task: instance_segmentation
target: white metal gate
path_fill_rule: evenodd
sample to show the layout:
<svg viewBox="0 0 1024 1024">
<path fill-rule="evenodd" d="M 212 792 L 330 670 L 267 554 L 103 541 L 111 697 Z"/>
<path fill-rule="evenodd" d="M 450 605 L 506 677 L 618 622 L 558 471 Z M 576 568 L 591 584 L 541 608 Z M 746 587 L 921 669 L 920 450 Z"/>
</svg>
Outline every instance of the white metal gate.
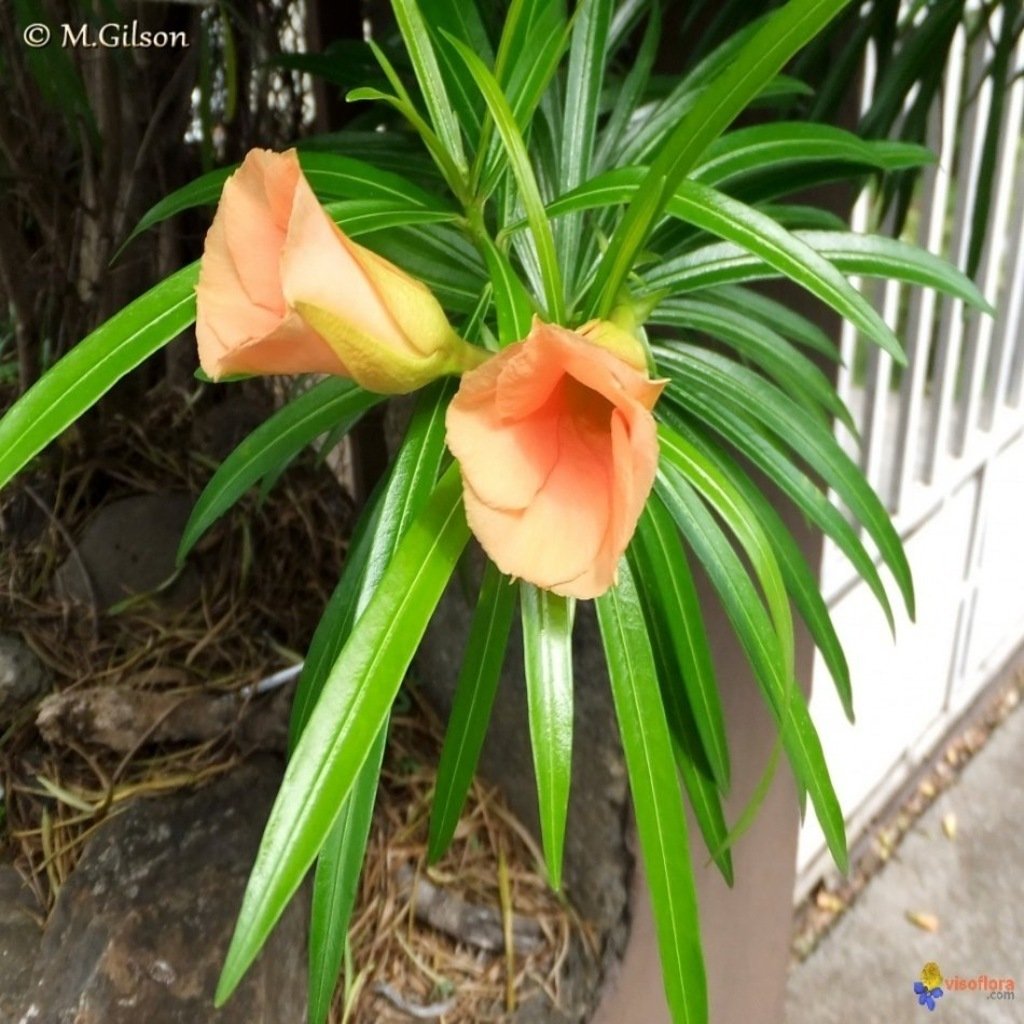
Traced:
<svg viewBox="0 0 1024 1024">
<path fill-rule="evenodd" d="M 827 546 L 822 573 L 823 588 L 850 662 L 857 718 L 855 727 L 846 722 L 822 662 L 816 663 L 811 707 L 853 840 L 1024 639 L 1024 148 L 1021 144 L 1024 80 L 1017 76 L 1006 99 L 992 197 L 990 229 L 976 282 L 996 311 L 994 318 L 965 313 L 963 303 L 891 281 L 879 290 L 877 306 L 908 348 L 909 366 L 898 375 L 889 356 L 844 330 L 839 387 L 862 433 L 859 462 L 890 509 L 913 568 L 918 602 L 917 622 L 912 625 L 898 610 L 895 642 L 873 597 L 837 548 Z M 985 130 L 992 101 L 991 80 L 979 88 L 994 48 L 987 32 L 971 43 L 963 26 L 955 38 L 940 98 L 931 113 L 929 137 L 939 161 L 925 171 L 917 209 L 917 243 L 964 268 Z M 801 835 L 799 859 L 801 895 L 829 865 L 818 824 L 810 815 Z M 854 210 L 854 230 L 866 227 L 870 197 L 864 194 Z M 865 72 L 864 97 L 872 96 L 873 68 Z M 1024 67 L 1024 41 L 1017 49 L 1015 67 Z"/>
</svg>

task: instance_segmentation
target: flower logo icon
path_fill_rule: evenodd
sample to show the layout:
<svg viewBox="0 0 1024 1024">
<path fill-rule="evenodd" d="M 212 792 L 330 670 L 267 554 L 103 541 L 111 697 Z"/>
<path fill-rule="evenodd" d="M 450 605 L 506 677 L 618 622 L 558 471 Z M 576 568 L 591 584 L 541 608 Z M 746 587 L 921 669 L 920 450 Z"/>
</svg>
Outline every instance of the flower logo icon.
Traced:
<svg viewBox="0 0 1024 1024">
<path fill-rule="evenodd" d="M 941 972 L 937 964 L 933 962 L 929 962 L 922 968 L 920 980 L 915 982 L 913 988 L 918 1000 L 918 1004 L 926 1008 L 930 1011 L 934 1011 L 936 1007 L 936 1000 L 944 996 L 941 986 L 943 979 Z"/>
</svg>

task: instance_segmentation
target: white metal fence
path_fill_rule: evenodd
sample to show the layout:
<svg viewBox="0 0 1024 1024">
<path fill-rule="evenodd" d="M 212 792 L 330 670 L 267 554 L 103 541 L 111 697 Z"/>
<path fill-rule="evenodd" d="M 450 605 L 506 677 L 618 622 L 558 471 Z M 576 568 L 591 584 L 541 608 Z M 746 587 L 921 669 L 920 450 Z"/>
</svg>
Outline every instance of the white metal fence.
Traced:
<svg viewBox="0 0 1024 1024">
<path fill-rule="evenodd" d="M 993 318 L 965 312 L 962 302 L 891 281 L 878 290 L 878 308 L 906 344 L 910 364 L 899 373 L 887 354 L 867 345 L 849 328 L 843 333 L 840 392 L 852 410 L 863 440 L 857 458 L 894 516 L 914 571 L 919 607 L 915 625 L 898 613 L 895 642 L 874 599 L 838 550 L 827 547 L 823 569 L 824 590 L 850 661 L 858 724 L 846 723 L 822 664 L 816 664 L 812 707 L 852 838 L 860 832 L 1024 639 L 1024 164 L 1021 133 L 1024 110 L 1024 79 L 1017 77 L 1006 96 L 992 191 L 990 226 L 976 281 L 997 313 Z M 918 244 L 964 268 L 993 88 L 985 75 L 994 51 L 988 32 L 971 41 L 964 26 L 955 37 L 940 96 L 930 115 L 929 142 L 939 159 L 925 171 L 915 208 Z M 800 842 L 801 894 L 828 868 L 822 835 L 810 815 Z M 865 193 L 854 210 L 853 228 L 866 227 L 871 197 Z M 874 85 L 870 58 L 864 78 L 865 106 Z M 1024 67 L 1024 41 L 1016 52 L 1014 67 Z"/>
</svg>

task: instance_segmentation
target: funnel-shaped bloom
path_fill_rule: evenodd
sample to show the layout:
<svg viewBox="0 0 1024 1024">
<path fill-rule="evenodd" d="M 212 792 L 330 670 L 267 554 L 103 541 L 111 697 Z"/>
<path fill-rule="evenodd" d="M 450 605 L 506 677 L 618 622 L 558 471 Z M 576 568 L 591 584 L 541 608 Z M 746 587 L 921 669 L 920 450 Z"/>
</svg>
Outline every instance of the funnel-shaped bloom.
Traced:
<svg viewBox="0 0 1024 1024">
<path fill-rule="evenodd" d="M 201 366 L 213 378 L 237 372 L 264 374 L 322 372 L 348 376 L 367 389 L 383 393 L 409 392 L 444 374 L 477 364 L 484 354 L 461 340 L 453 331 L 432 292 L 393 265 L 346 237 L 319 203 L 301 172 L 295 152 L 278 153 L 253 149 L 226 183 L 206 243 L 197 290 L 197 335 Z"/>
<path fill-rule="evenodd" d="M 584 339 L 579 334 L 535 320 L 531 334 L 465 375 L 447 413 L 447 441 L 461 468 L 468 522 L 487 554 L 503 572 L 566 596 L 592 599 L 615 583 L 617 565 L 631 537 L 654 480 L 658 453 L 656 429 L 651 410 L 664 386 L 609 351 Z"/>
</svg>

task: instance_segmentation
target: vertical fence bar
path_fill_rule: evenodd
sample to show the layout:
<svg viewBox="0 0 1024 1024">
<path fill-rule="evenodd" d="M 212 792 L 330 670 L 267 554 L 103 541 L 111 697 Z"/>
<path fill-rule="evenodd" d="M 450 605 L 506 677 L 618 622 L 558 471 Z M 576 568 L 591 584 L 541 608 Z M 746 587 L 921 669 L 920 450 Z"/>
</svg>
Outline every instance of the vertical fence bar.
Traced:
<svg viewBox="0 0 1024 1024">
<path fill-rule="evenodd" d="M 1015 360 L 1020 361 L 1024 347 L 1022 312 L 1024 304 L 1024 148 L 1019 132 L 1007 143 L 1013 146 L 1014 183 L 1013 187 L 1014 207 L 1007 235 L 1012 232 L 1006 255 L 1005 275 L 996 306 L 995 327 L 996 335 L 993 352 L 994 372 L 991 376 L 983 415 L 985 428 L 992 429 L 997 426 L 1002 414 L 1011 403 L 1011 374 Z M 1018 78 L 1012 86 L 1015 102 L 1024 104 L 1024 79 Z M 1016 67 L 1024 67 L 1024 37 L 1016 53 Z"/>
<path fill-rule="evenodd" d="M 858 332 L 850 322 L 844 319 L 841 324 L 840 347 L 841 362 L 837 374 L 836 385 L 839 396 L 850 410 L 859 429 L 863 424 L 864 408 L 859 395 L 855 396 L 855 390 L 858 386 L 856 378 L 858 358 Z M 860 115 L 867 111 L 873 98 L 877 69 L 877 62 L 874 44 L 870 42 L 866 48 L 858 107 Z M 869 228 L 872 196 L 870 187 L 865 187 L 859 192 L 851 212 L 850 225 L 852 232 L 863 233 Z M 863 290 L 863 278 L 850 277 L 851 284 L 859 290 Z M 836 430 L 847 433 L 840 424 Z"/>
<path fill-rule="evenodd" d="M 901 382 L 899 421 L 896 434 L 894 507 L 898 512 L 906 508 L 911 485 L 917 481 L 920 437 L 928 380 L 928 369 L 935 328 L 937 293 L 931 289 L 915 289 L 909 315 L 906 340 L 908 364 Z M 937 152 L 937 163 L 926 169 L 923 176 L 922 211 L 919 242 L 930 252 L 940 256 L 943 251 L 961 102 L 961 83 L 963 79 L 965 56 L 965 32 L 961 26 L 952 39 L 947 70 L 939 100 L 930 113 L 928 142 Z"/>
<path fill-rule="evenodd" d="M 991 80 L 984 75 L 995 49 L 987 32 L 969 48 L 967 59 L 968 63 L 969 96 L 976 93 L 977 97 L 964 118 L 960 138 L 961 142 L 956 171 L 957 197 L 951 254 L 956 265 L 962 269 L 966 266 L 970 234 L 971 213 L 976 203 L 978 174 L 985 129 L 991 104 Z M 942 305 L 936 363 L 934 412 L 930 428 L 930 447 L 927 470 L 927 482 L 934 484 L 947 467 L 951 452 L 949 442 L 957 403 L 956 388 L 964 329 L 963 302 L 957 299 L 945 299 Z"/>
<path fill-rule="evenodd" d="M 994 201 L 990 210 L 990 223 L 978 278 L 979 287 L 992 306 L 998 306 L 1004 255 L 1022 118 L 1024 114 L 1024 97 L 1019 79 L 1010 90 L 1000 127 L 995 174 L 993 183 Z M 965 356 L 966 374 L 964 385 L 963 414 L 958 445 L 959 455 L 965 452 L 975 443 L 981 425 L 980 410 L 989 369 L 989 358 L 995 320 L 988 316 L 973 316 Z M 993 16 L 995 33 L 999 31 L 998 17 L 1000 12 Z"/>
</svg>

